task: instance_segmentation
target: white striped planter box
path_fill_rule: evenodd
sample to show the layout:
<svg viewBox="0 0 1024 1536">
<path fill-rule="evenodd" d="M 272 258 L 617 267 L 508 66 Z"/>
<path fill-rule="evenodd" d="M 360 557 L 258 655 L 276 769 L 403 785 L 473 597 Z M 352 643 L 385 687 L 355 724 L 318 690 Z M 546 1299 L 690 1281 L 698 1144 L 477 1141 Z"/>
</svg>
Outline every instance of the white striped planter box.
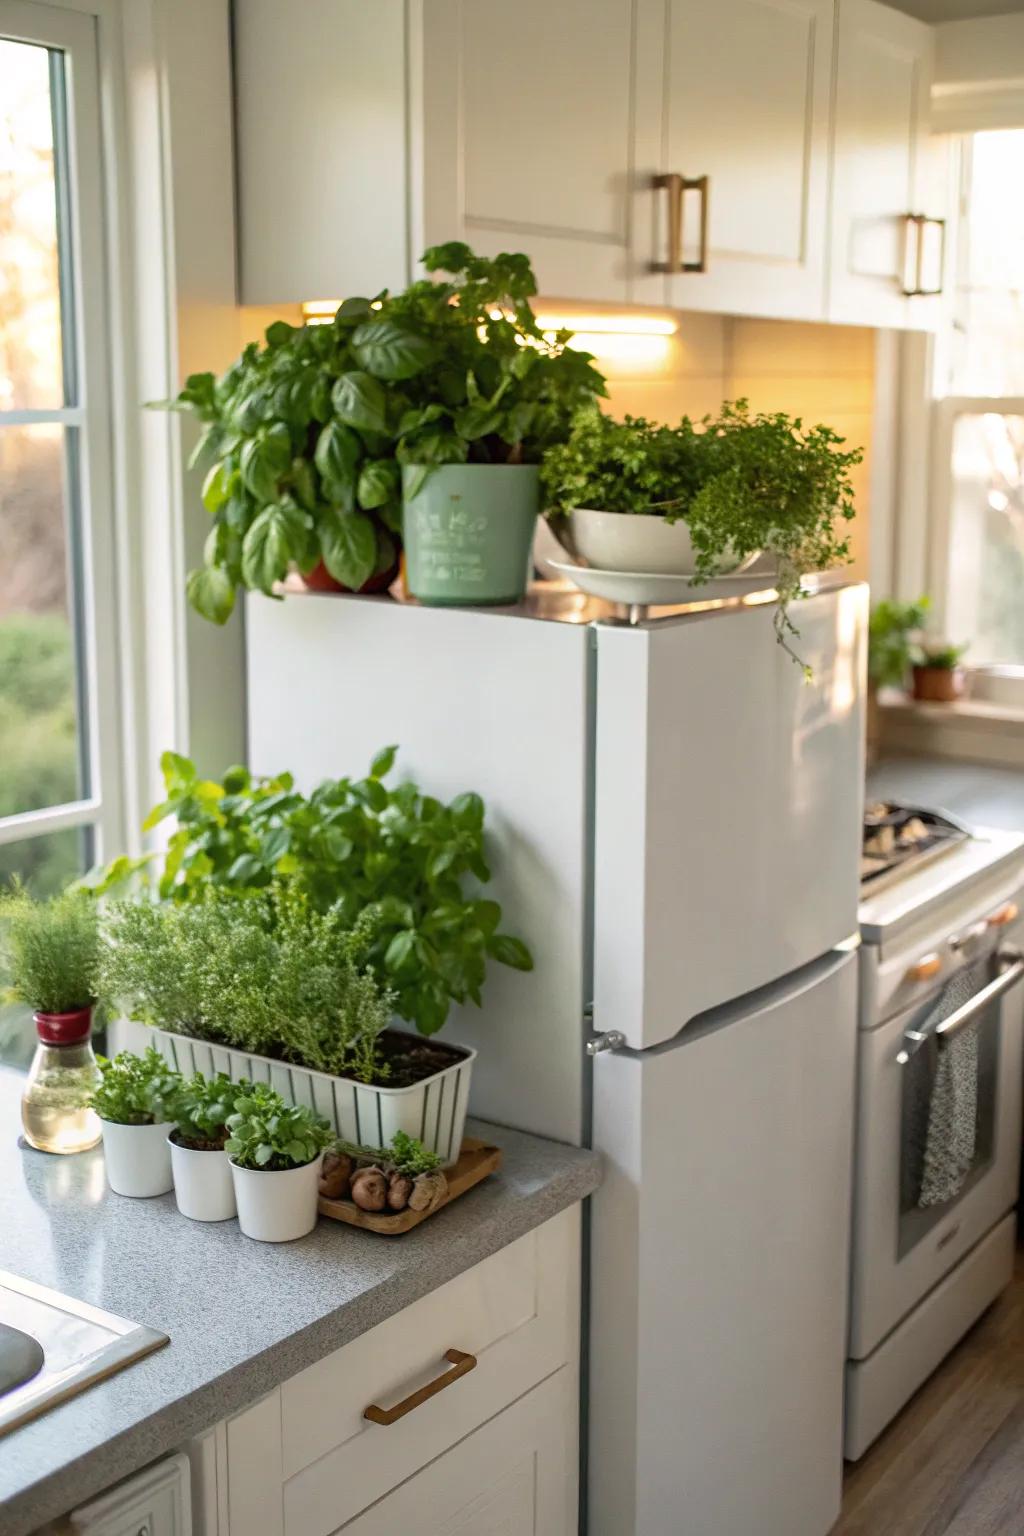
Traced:
<svg viewBox="0 0 1024 1536">
<path fill-rule="evenodd" d="M 455 1162 L 460 1154 L 468 1108 L 472 1068 L 477 1052 L 469 1047 L 452 1046 L 463 1055 L 460 1060 L 412 1086 L 396 1088 L 369 1086 L 351 1079 L 331 1075 L 210 1042 L 155 1028 L 156 1045 L 169 1063 L 186 1076 L 198 1071 L 208 1078 L 222 1071 L 237 1083 L 262 1082 L 271 1085 L 288 1103 L 307 1106 L 327 1118 L 340 1138 L 363 1145 L 387 1146 L 398 1129 L 420 1140 L 426 1148 L 441 1157 L 446 1167 Z"/>
</svg>

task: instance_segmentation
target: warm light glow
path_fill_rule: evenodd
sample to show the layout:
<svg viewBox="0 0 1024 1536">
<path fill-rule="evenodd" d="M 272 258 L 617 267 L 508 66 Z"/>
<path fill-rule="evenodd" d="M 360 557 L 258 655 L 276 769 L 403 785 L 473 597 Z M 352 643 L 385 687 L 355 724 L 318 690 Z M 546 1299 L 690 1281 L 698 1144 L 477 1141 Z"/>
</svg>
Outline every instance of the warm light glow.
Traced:
<svg viewBox="0 0 1024 1536">
<path fill-rule="evenodd" d="M 332 323 L 337 310 L 343 301 L 339 299 L 318 300 L 304 301 L 301 307 L 304 325 L 320 325 Z M 381 300 L 373 300 L 369 306 L 373 309 L 379 309 L 383 306 Z"/>
<path fill-rule="evenodd" d="M 588 334 L 668 337 L 675 334 L 678 328 L 677 323 L 670 318 L 640 314 L 627 313 L 564 315 L 540 313 L 537 317 L 539 327 L 547 333 L 565 329 Z"/>
<path fill-rule="evenodd" d="M 669 358 L 671 346 L 668 334 L 626 333 L 581 330 L 574 333 L 568 344 L 570 348 L 590 353 L 602 361 L 640 366 L 661 365 Z M 555 332 L 545 332 L 549 340 L 554 338 Z"/>
</svg>

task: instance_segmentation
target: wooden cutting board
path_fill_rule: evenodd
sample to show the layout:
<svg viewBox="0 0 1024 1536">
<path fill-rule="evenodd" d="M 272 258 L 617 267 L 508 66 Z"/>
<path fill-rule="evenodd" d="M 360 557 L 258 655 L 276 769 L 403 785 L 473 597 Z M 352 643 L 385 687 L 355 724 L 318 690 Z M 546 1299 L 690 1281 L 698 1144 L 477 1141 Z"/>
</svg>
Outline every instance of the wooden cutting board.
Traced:
<svg viewBox="0 0 1024 1536">
<path fill-rule="evenodd" d="M 351 1200 L 320 1197 L 318 1204 L 321 1215 L 367 1230 L 386 1235 L 401 1235 L 435 1214 L 498 1169 L 502 1160 L 501 1149 L 477 1139 L 466 1137 L 463 1142 L 459 1160 L 445 1172 L 449 1190 L 444 1200 L 432 1210 L 419 1212 L 408 1209 L 399 1212 L 379 1213 L 367 1212 L 359 1208 Z"/>
</svg>

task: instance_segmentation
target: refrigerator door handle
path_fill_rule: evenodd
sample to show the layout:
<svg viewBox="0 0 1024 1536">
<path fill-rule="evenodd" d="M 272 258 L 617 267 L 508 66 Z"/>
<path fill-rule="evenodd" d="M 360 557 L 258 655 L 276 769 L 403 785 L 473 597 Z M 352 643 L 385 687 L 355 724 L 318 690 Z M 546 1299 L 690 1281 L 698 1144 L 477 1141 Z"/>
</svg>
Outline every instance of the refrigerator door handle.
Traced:
<svg viewBox="0 0 1024 1536">
<path fill-rule="evenodd" d="M 621 1031 L 612 1030 L 607 1032 L 594 1035 L 585 1041 L 585 1050 L 587 1055 L 592 1058 L 606 1051 L 618 1051 L 627 1045 L 626 1037 Z"/>
</svg>

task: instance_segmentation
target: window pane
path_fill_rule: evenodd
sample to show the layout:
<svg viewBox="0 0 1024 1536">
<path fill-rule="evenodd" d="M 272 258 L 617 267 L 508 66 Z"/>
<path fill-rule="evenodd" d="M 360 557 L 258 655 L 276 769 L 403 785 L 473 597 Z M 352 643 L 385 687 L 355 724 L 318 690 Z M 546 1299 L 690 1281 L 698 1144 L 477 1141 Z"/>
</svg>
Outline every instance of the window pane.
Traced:
<svg viewBox="0 0 1024 1536">
<path fill-rule="evenodd" d="M 956 420 L 953 447 L 953 493 L 948 614 L 949 638 L 957 642 L 969 641 L 968 663 L 1024 663 L 1024 416 L 975 413 Z"/>
<path fill-rule="evenodd" d="M 0 39 L 0 410 L 59 408 L 64 402 L 61 335 L 57 202 L 49 51 L 41 46 Z"/>
<path fill-rule="evenodd" d="M 37 897 L 45 897 L 56 893 L 86 872 L 94 862 L 95 835 L 92 827 L 66 829 L 0 845 L 0 890 L 6 889 L 15 876 Z"/>
<path fill-rule="evenodd" d="M 0 740 L 0 817 L 72 801 L 89 792 L 80 764 L 85 757 L 79 723 L 79 700 L 74 613 L 74 550 L 68 539 L 66 442 L 73 454 L 75 430 L 43 424 L 0 427 Z"/>
</svg>

